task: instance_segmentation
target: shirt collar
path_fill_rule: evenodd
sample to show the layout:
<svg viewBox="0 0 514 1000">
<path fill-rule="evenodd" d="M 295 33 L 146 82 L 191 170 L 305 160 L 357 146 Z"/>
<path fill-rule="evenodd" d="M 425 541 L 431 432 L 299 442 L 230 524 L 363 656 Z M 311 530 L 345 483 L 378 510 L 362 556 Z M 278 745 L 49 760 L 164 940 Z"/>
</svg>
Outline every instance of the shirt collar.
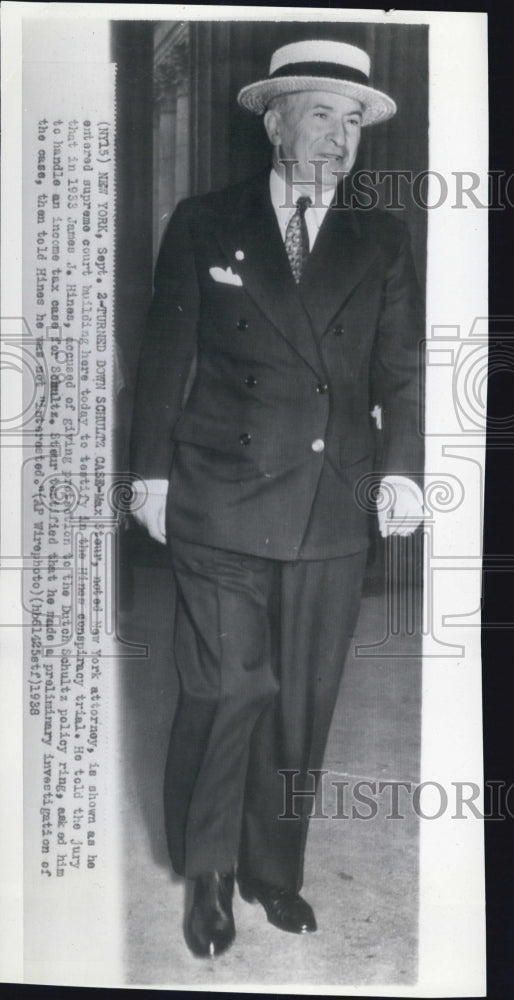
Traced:
<svg viewBox="0 0 514 1000">
<path fill-rule="evenodd" d="M 286 200 L 284 196 L 284 185 L 283 180 L 273 167 L 270 173 L 270 194 L 273 207 L 277 215 L 281 215 L 289 217 L 295 212 L 295 206 L 284 204 Z M 313 214 L 316 220 L 318 228 L 320 227 L 325 215 L 333 200 L 335 193 L 335 187 L 333 192 L 327 191 L 323 191 L 323 198 L 319 199 L 323 204 L 309 206 L 308 211 Z M 307 195 L 312 198 L 312 186 L 303 187 L 300 185 L 295 184 L 293 190 L 293 198 L 294 204 L 300 195 Z"/>
</svg>

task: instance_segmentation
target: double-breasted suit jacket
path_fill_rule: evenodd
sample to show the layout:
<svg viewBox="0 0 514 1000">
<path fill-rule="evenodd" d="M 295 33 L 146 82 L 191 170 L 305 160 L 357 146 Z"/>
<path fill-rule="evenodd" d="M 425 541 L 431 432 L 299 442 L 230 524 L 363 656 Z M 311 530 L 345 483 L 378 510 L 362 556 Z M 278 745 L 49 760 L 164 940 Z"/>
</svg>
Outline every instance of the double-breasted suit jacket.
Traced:
<svg viewBox="0 0 514 1000">
<path fill-rule="evenodd" d="M 167 534 L 190 541 L 282 560 L 325 558 L 355 552 L 367 546 L 367 516 L 356 496 L 357 483 L 372 469 L 374 442 L 371 408 L 378 402 L 384 410 L 384 472 L 413 476 L 421 467 L 421 441 L 418 431 L 419 388 L 417 346 L 423 335 L 418 289 L 405 225 L 387 213 L 332 206 L 327 212 L 299 285 L 294 282 L 269 193 L 267 173 L 239 186 L 183 201 L 174 213 L 164 238 L 156 272 L 156 290 L 140 361 L 132 444 L 132 470 L 146 479 L 168 479 Z"/>
</svg>

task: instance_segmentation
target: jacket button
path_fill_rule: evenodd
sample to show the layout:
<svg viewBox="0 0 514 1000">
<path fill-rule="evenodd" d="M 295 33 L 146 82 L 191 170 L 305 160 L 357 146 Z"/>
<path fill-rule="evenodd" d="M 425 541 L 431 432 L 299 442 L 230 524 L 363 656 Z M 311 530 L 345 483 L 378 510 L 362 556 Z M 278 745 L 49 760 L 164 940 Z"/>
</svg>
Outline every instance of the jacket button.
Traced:
<svg viewBox="0 0 514 1000">
<path fill-rule="evenodd" d="M 344 330 L 343 326 L 339 325 L 338 325 L 333 328 L 333 334 L 337 336 L 341 336 L 344 332 Z"/>
<path fill-rule="evenodd" d="M 321 383 L 319 383 L 316 388 L 317 392 L 322 395 L 327 393 L 329 388 L 327 384 Z"/>
<path fill-rule="evenodd" d="M 256 386 L 258 381 L 253 375 L 249 375 L 244 378 L 244 383 L 247 387 L 252 388 Z"/>
<path fill-rule="evenodd" d="M 244 318 L 240 318 L 237 322 L 237 329 L 241 331 L 243 331 L 247 330 L 248 326 L 248 321 Z"/>
<path fill-rule="evenodd" d="M 241 444 L 244 445 L 249 445 L 251 441 L 251 436 L 250 434 L 245 432 L 241 434 L 239 439 Z"/>
<path fill-rule="evenodd" d="M 311 445 L 312 450 L 316 453 L 320 453 L 324 451 L 325 445 L 323 439 L 315 439 Z"/>
</svg>

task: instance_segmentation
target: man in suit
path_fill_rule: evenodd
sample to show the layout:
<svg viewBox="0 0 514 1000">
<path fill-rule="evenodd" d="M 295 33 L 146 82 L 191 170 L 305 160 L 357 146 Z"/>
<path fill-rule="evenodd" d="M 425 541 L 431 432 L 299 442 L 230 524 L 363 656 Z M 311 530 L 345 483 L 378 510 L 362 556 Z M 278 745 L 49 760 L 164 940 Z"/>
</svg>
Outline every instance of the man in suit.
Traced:
<svg viewBox="0 0 514 1000">
<path fill-rule="evenodd" d="M 250 111 L 262 114 L 272 149 L 272 170 L 243 184 L 179 203 L 165 235 L 155 275 L 155 295 L 140 360 L 132 445 L 132 469 L 140 477 L 136 515 L 154 538 L 169 545 L 177 592 L 174 650 L 182 688 L 171 736 L 165 783 L 165 819 L 174 870 L 193 880 L 193 901 L 186 923 L 186 940 L 195 955 L 220 954 L 235 938 L 232 904 L 235 870 L 243 899 L 260 901 L 273 925 L 296 934 L 317 930 L 313 910 L 300 894 L 310 799 L 296 798 L 292 818 L 284 803 L 284 770 L 296 771 L 296 789 L 306 789 L 309 770 L 320 768 L 347 648 L 357 615 L 368 542 L 367 514 L 358 500 L 358 486 L 373 470 L 373 406 L 382 407 L 384 470 L 393 501 L 387 520 L 381 515 L 381 533 L 410 533 L 422 518 L 422 494 L 412 475 L 421 469 L 422 451 L 418 431 L 417 345 L 423 334 L 416 280 L 404 224 L 380 211 L 356 211 L 338 204 L 338 184 L 354 166 L 362 127 L 392 116 L 395 102 L 369 85 L 369 58 L 361 49 L 339 42 L 313 41 L 284 46 L 273 55 L 269 78 L 243 88 L 238 101 Z"/>
</svg>

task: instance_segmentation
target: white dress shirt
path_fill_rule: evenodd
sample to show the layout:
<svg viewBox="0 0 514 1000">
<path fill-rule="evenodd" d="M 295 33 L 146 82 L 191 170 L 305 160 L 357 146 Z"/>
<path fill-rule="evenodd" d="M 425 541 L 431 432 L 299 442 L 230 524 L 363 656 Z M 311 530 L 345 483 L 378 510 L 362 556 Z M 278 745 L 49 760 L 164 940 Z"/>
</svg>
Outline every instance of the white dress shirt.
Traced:
<svg viewBox="0 0 514 1000">
<path fill-rule="evenodd" d="M 309 196 L 315 203 L 308 206 L 305 212 L 305 220 L 309 237 L 309 251 L 312 251 L 319 230 L 334 196 L 335 188 L 326 190 L 312 198 L 313 193 L 312 186 L 294 185 L 288 198 L 284 181 L 273 168 L 270 174 L 270 194 L 272 203 L 277 219 L 283 241 L 285 241 L 287 227 L 290 220 L 296 211 L 296 202 L 300 196 Z"/>
</svg>

